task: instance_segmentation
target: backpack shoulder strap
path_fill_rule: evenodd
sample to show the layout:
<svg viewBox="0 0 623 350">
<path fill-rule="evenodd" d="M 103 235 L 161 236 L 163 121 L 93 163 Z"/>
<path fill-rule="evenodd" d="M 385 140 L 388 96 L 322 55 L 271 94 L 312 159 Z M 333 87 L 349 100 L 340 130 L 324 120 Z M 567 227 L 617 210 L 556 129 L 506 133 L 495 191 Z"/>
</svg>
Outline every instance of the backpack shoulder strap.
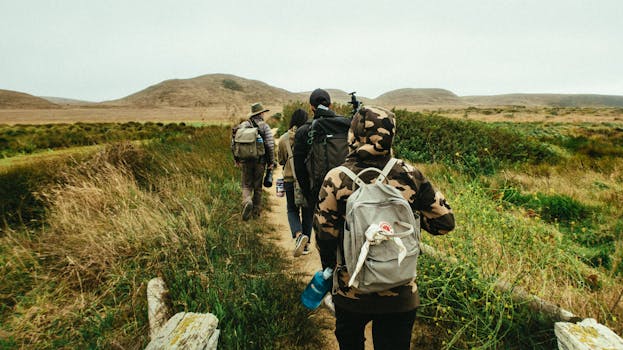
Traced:
<svg viewBox="0 0 623 350">
<path fill-rule="evenodd" d="M 326 134 L 326 130 L 319 121 L 319 120 L 323 118 L 317 118 L 312 120 L 308 129 L 308 138 L 307 142 L 309 145 L 313 144 L 315 138 L 317 133 L 318 133 L 318 129 L 322 130 L 322 132 Z"/>
<path fill-rule="evenodd" d="M 291 164 L 291 168 L 293 173 L 293 177 L 295 181 L 299 181 L 297 179 L 295 167 L 294 168 L 293 155 L 292 148 L 290 144 L 290 134 L 289 136 L 288 134 L 288 139 L 286 141 L 286 147 L 288 154 L 288 158 L 286 162 Z M 288 133 L 289 134 L 290 131 L 288 131 Z"/>
<path fill-rule="evenodd" d="M 351 170 L 344 166 L 340 166 L 336 168 L 340 170 L 354 181 L 352 187 L 353 191 L 355 189 L 355 185 L 361 186 L 365 184 L 359 177 L 357 174 L 356 174 Z"/>
<path fill-rule="evenodd" d="M 390 159 L 382 170 L 377 169 L 379 168 L 372 167 L 366 168 L 362 170 L 357 174 L 356 174 L 349 169 L 344 166 L 337 167 L 345 173 L 345 174 L 353 180 L 353 184 L 352 189 L 354 190 L 356 185 L 361 187 L 366 184 L 359 178 L 361 174 L 371 171 L 379 173 L 379 175 L 375 181 L 381 183 L 385 180 L 391 170 L 398 160 L 398 159 L 394 158 L 390 158 Z"/>
<path fill-rule="evenodd" d="M 384 167 L 381 172 L 379 177 L 378 177 L 376 181 L 379 182 L 383 182 L 387 177 L 394 166 L 397 163 L 398 159 L 394 158 L 390 158 L 390 159 Z"/>
<path fill-rule="evenodd" d="M 254 127 L 258 128 L 259 131 L 259 127 L 258 125 L 253 119 L 249 118 L 248 120 L 252 125 Z"/>
</svg>

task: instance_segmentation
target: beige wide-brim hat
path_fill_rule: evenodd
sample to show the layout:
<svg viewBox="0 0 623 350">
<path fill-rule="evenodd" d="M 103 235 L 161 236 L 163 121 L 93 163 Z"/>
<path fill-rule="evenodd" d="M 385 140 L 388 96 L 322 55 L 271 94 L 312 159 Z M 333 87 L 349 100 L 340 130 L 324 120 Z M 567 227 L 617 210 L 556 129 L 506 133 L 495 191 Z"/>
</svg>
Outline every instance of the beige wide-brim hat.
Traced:
<svg viewBox="0 0 623 350">
<path fill-rule="evenodd" d="M 251 112 L 246 116 L 249 118 L 258 114 L 260 114 L 269 111 L 269 109 L 265 109 L 262 105 L 262 104 L 258 102 L 251 105 Z"/>
</svg>

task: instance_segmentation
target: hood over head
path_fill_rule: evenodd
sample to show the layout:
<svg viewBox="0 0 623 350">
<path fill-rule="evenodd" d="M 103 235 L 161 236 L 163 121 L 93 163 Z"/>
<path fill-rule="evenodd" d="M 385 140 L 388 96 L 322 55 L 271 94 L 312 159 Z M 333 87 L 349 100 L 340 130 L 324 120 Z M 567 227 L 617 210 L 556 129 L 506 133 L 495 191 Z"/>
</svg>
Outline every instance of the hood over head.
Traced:
<svg viewBox="0 0 623 350">
<path fill-rule="evenodd" d="M 349 157 L 355 156 L 361 159 L 366 159 L 374 157 L 381 157 L 391 155 L 391 148 L 396 129 L 395 116 L 392 112 L 380 107 L 364 107 L 355 114 L 352 119 L 348 137 L 349 151 Z"/>
</svg>

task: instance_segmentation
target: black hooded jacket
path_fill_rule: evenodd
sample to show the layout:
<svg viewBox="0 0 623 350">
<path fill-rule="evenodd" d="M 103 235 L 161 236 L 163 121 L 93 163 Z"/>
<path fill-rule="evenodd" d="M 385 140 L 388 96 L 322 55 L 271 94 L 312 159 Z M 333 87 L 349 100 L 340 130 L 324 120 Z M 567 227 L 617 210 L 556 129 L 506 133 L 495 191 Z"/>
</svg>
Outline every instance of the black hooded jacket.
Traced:
<svg viewBox="0 0 623 350">
<path fill-rule="evenodd" d="M 297 175 L 297 179 L 301 187 L 302 192 L 308 201 L 308 203 L 316 203 L 318 193 L 313 193 L 311 188 L 309 172 L 308 173 L 305 161 L 309 152 L 311 147 L 308 142 L 308 133 L 310 129 L 312 121 L 309 121 L 298 128 L 295 136 L 293 154 L 295 171 Z M 317 108 L 314 113 L 314 119 L 340 117 L 334 111 L 327 109 Z"/>
</svg>

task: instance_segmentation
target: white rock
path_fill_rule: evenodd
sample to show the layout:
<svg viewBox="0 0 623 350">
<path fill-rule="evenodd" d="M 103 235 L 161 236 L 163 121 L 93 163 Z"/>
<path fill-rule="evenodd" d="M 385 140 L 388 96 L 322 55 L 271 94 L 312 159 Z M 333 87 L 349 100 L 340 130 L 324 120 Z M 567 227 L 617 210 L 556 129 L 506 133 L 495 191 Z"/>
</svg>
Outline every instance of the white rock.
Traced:
<svg viewBox="0 0 623 350">
<path fill-rule="evenodd" d="M 623 341 L 620 337 L 607 327 L 599 323 L 593 319 L 588 318 L 578 323 L 560 322 L 555 323 L 555 333 L 558 339 L 558 348 L 562 350 L 606 350 L 623 349 Z"/>
<path fill-rule="evenodd" d="M 150 339 L 154 339 L 155 336 L 168 320 L 169 312 L 166 305 L 166 299 L 168 292 L 164 280 L 161 278 L 153 278 L 148 282 L 147 289 L 148 312 L 148 316 L 150 328 Z"/>
<path fill-rule="evenodd" d="M 182 312 L 173 316 L 156 335 L 144 350 L 179 349 L 196 350 L 216 350 L 220 332 L 217 328 L 218 324 L 218 319 L 213 314 L 207 313 L 186 313 Z"/>
</svg>

